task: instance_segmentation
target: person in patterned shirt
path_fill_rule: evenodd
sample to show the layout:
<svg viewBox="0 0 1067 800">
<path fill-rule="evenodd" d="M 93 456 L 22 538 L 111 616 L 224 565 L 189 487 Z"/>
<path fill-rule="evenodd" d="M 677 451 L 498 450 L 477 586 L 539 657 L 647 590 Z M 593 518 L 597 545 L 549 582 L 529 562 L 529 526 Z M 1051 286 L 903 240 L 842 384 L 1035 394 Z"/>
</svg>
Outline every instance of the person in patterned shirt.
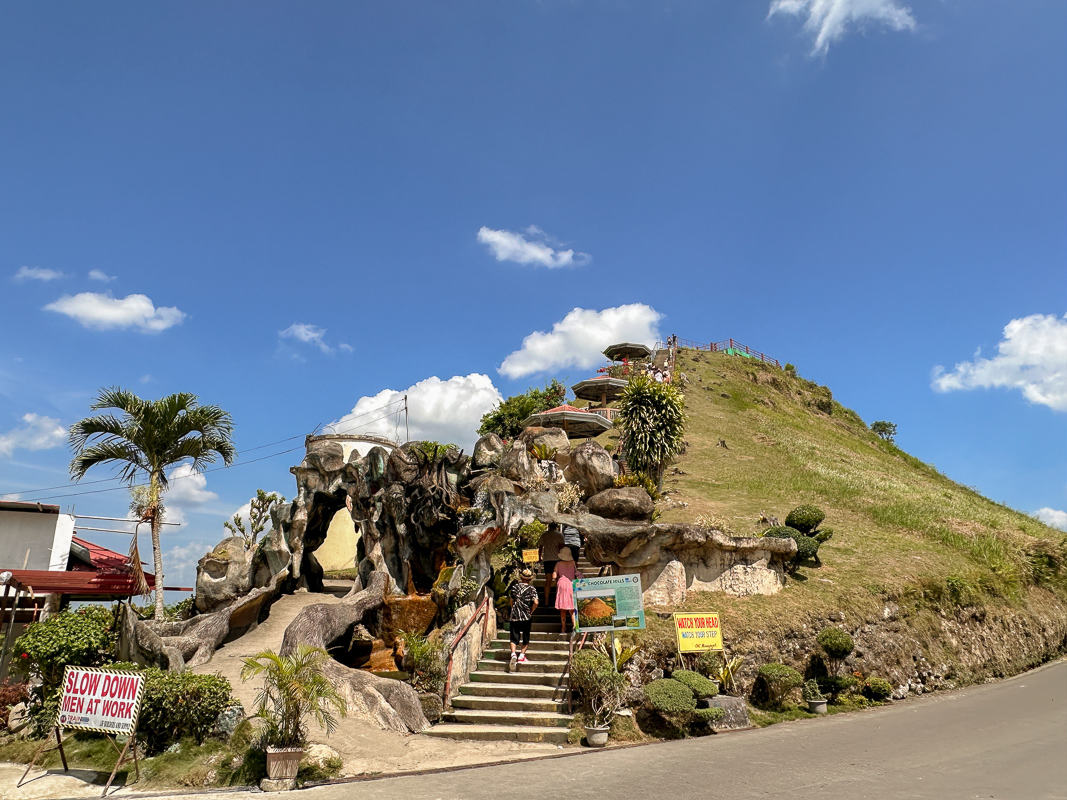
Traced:
<svg viewBox="0 0 1067 800">
<path fill-rule="evenodd" d="M 528 567 L 520 572 L 519 581 L 514 582 L 507 592 L 512 603 L 509 619 L 511 654 L 508 667 L 509 672 L 517 669 L 519 664 L 528 663 L 526 652 L 529 645 L 533 614 L 538 606 L 538 592 L 532 585 L 533 573 Z M 516 652 L 517 646 L 521 646 L 521 650 Z"/>
</svg>

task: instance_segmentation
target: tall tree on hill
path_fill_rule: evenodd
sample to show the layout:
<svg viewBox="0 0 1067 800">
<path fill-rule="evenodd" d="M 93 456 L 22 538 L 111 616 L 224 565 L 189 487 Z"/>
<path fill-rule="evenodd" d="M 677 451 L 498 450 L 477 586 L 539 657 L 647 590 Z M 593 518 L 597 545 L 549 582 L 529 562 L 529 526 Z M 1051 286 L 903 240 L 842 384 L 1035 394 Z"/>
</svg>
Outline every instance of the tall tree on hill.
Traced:
<svg viewBox="0 0 1067 800">
<path fill-rule="evenodd" d="M 623 433 L 622 441 L 629 466 L 652 477 L 659 489 L 662 485 L 663 475 L 667 464 L 681 452 L 686 418 L 684 411 L 684 398 L 678 388 L 669 383 L 660 383 L 645 375 L 635 375 L 629 381 L 620 399 L 618 417 Z"/>
<path fill-rule="evenodd" d="M 195 394 L 175 393 L 157 400 L 144 400 L 124 389 L 115 387 L 101 390 L 97 399 L 90 407 L 94 411 L 110 409 L 119 412 L 88 417 L 74 424 L 69 431 L 69 441 L 74 454 L 70 467 L 71 476 L 79 482 L 91 467 L 107 463 L 119 469 L 119 477 L 132 486 L 139 480 L 147 479 L 147 496 L 139 506 L 143 509 L 141 520 L 150 522 L 154 559 L 156 620 L 163 616 L 163 569 L 160 539 L 161 497 L 168 487 L 167 469 L 189 462 L 196 473 L 221 457 L 227 466 L 235 460 L 236 450 L 231 440 L 233 425 L 230 414 L 215 405 L 201 406 Z M 142 588 L 147 589 L 141 565 L 135 535 L 131 551 L 132 566 Z"/>
</svg>

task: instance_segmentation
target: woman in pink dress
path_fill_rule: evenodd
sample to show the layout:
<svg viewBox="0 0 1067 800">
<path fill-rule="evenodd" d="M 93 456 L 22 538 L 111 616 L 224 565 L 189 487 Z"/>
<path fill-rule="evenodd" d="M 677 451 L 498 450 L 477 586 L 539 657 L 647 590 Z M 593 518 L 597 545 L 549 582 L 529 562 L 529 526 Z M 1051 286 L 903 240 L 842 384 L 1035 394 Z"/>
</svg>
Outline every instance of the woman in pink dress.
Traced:
<svg viewBox="0 0 1067 800">
<path fill-rule="evenodd" d="M 570 548 L 565 546 L 559 550 L 559 560 L 556 565 L 552 578 L 556 586 L 556 592 L 555 607 L 560 611 L 562 628 L 564 632 L 568 632 L 567 617 L 571 617 L 571 631 L 575 626 L 575 618 L 576 610 L 572 581 L 582 575 L 577 568 Z"/>
</svg>

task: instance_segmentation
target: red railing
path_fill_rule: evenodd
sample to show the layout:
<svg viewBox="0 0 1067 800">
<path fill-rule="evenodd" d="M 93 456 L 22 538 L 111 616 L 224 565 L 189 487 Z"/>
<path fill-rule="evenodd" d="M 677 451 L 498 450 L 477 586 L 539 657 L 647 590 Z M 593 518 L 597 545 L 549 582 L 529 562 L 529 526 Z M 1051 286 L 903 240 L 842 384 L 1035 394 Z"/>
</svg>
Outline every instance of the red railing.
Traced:
<svg viewBox="0 0 1067 800">
<path fill-rule="evenodd" d="M 469 630 L 479 618 L 483 618 L 482 644 L 487 634 L 488 611 L 491 594 L 487 591 L 475 614 L 469 619 L 460 632 L 453 640 L 450 649 L 447 667 L 444 700 L 446 704 L 450 703 L 450 693 L 454 654 Z"/>
<path fill-rule="evenodd" d="M 680 348 L 716 352 L 734 350 L 781 369 L 779 361 L 734 340 L 730 339 L 707 344 L 679 338 L 676 345 Z"/>
</svg>

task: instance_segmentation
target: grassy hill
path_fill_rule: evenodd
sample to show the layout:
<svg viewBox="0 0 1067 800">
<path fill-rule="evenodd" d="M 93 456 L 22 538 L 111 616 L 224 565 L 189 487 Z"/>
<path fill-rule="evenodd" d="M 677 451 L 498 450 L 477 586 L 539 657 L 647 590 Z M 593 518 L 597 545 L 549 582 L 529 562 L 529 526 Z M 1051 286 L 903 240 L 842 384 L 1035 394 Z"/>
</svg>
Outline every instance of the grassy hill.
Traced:
<svg viewBox="0 0 1067 800">
<path fill-rule="evenodd" d="M 719 609 L 741 650 L 761 649 L 788 660 L 787 641 L 836 619 L 852 630 L 905 619 L 906 639 L 924 652 L 922 657 L 950 659 L 955 681 L 1010 672 L 1048 656 L 1048 648 L 1063 647 L 1066 592 L 1067 535 L 982 496 L 871 433 L 859 416 L 833 399 L 831 390 L 779 369 L 737 356 L 684 350 L 679 353 L 678 370 L 686 376 L 687 448 L 667 474 L 663 521 L 694 521 L 703 514 L 735 535 L 757 535 L 761 512 L 782 519 L 797 505 L 810 502 L 823 509 L 835 536 L 820 549 L 822 567 L 803 567 L 780 594 L 772 597 L 730 598 L 723 595 L 690 595 L 687 608 Z M 999 624 L 1042 628 L 1033 654 L 1022 653 L 1014 642 L 1015 658 L 982 666 L 980 657 L 954 656 L 946 621 L 963 625 L 980 618 L 994 634 Z"/>
</svg>

